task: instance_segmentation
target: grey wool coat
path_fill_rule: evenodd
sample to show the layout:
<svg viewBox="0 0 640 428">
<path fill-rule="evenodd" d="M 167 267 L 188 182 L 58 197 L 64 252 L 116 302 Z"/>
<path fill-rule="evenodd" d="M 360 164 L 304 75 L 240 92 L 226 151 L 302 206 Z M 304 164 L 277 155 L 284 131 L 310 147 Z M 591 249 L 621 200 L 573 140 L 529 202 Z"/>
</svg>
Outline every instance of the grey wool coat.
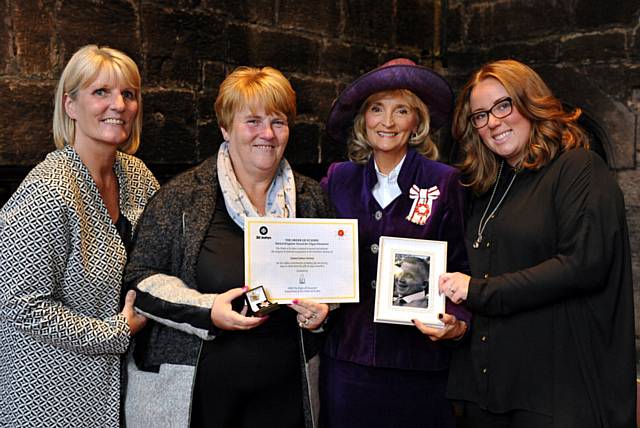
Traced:
<svg viewBox="0 0 640 428">
<path fill-rule="evenodd" d="M 215 340 L 215 330 L 210 319 L 210 310 L 216 295 L 196 292 L 196 266 L 199 252 L 214 213 L 218 186 L 215 155 L 165 185 L 148 206 L 141 220 L 129 262 L 125 271 L 126 286 L 137 290 L 136 307 L 151 318 L 146 337 L 136 338 L 134 352 L 136 364 L 129 362 L 127 395 L 125 407 L 127 427 L 185 427 L 189 425 L 191 396 L 198 356 L 203 340 Z M 300 329 L 299 338 L 303 384 L 300 389 L 304 399 L 307 427 L 314 427 L 315 419 L 312 409 L 317 407 L 317 365 L 320 336 Z M 295 173 L 297 217 L 333 217 L 328 200 L 316 181 Z"/>
<path fill-rule="evenodd" d="M 126 250 L 89 172 L 73 148 L 68 146 L 51 154 L 31 171 L 0 212 L 0 427 L 118 427 L 120 416 L 120 357 L 129 346 L 129 327 L 120 312 L 120 293 L 122 273 L 127 257 Z M 114 168 L 119 183 L 121 213 L 135 226 L 146 203 L 159 186 L 152 174 L 138 158 L 118 152 Z"/>
</svg>

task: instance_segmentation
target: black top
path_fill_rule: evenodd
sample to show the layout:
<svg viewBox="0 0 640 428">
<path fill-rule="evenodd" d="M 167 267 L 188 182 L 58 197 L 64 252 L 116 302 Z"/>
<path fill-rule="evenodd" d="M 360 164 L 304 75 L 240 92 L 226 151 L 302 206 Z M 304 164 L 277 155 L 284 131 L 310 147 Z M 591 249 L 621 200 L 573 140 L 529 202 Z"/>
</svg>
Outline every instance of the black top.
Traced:
<svg viewBox="0 0 640 428">
<path fill-rule="evenodd" d="M 123 244 L 128 256 L 132 240 L 132 226 L 129 220 L 120 212 L 117 220 L 114 224 Z M 120 288 L 120 308 L 124 307 L 124 300 L 126 293 L 128 290 L 126 287 L 122 286 Z"/>
<path fill-rule="evenodd" d="M 253 424 L 247 419 L 249 413 L 263 416 L 262 427 L 297 427 L 303 425 L 300 366 L 297 338 L 298 329 L 294 310 L 284 307 L 269 314 L 269 319 L 258 327 L 244 331 L 223 331 L 214 340 L 204 341 L 198 362 L 192 409 L 192 427 L 207 426 L 248 426 Z M 229 217 L 222 192 L 219 188 L 214 215 L 202 245 L 197 264 L 197 276 L 198 290 L 204 293 L 223 293 L 231 288 L 242 287 L 244 275 L 244 231 Z M 241 297 L 235 306 L 239 311 L 244 301 Z M 293 418 L 294 422 L 288 425 L 286 418 Z M 268 416 L 275 412 L 286 416 Z"/>
<path fill-rule="evenodd" d="M 132 226 L 129 220 L 120 212 L 117 220 L 115 224 L 114 224 L 119 235 L 127 252 L 129 252 L 132 240 Z"/>
<path fill-rule="evenodd" d="M 469 334 L 465 343 L 454 352 L 449 383 L 449 397 L 471 401 L 493 412 L 521 409 L 553 416 L 554 427 L 632 427 L 635 413 L 635 355 L 633 302 L 630 255 L 622 194 L 607 167 L 596 154 L 577 148 L 563 154 L 540 171 L 524 171 L 520 172 L 497 214 L 485 227 L 483 244 L 477 249 L 470 245 L 476 240 L 479 222 L 489 200 L 491 191 L 474 201 L 466 239 L 472 274 L 467 303 L 474 313 Z M 495 207 L 514 171 L 507 171 L 492 204 Z"/>
</svg>

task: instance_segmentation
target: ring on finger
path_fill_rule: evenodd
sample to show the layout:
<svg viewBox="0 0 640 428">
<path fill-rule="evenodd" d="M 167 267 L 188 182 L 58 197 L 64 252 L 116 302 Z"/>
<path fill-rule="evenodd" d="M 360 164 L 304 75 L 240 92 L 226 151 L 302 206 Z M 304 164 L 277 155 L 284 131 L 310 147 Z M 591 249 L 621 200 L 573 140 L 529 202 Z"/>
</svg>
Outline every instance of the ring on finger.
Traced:
<svg viewBox="0 0 640 428">
<path fill-rule="evenodd" d="M 309 318 L 308 318 L 309 320 L 314 319 L 317 317 L 317 313 L 313 312 L 312 311 L 312 316 L 311 314 Z"/>
<path fill-rule="evenodd" d="M 309 323 L 309 319 L 305 317 L 303 321 L 299 321 L 298 324 L 300 328 L 306 328 Z"/>
</svg>

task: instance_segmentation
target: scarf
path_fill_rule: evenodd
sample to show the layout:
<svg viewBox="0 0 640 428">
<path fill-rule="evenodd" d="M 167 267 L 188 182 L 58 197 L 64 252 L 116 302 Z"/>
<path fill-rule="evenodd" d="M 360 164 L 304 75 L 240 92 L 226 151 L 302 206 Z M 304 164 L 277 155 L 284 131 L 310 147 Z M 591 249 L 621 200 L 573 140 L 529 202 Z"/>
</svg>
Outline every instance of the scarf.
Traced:
<svg viewBox="0 0 640 428">
<path fill-rule="evenodd" d="M 217 158 L 218 181 L 222 190 L 227 210 L 230 216 L 236 224 L 244 230 L 244 217 L 259 217 L 260 215 L 237 179 L 231 162 L 228 145 L 226 140 L 220 147 Z M 267 193 L 265 212 L 265 217 L 295 218 L 296 197 L 294 175 L 289 163 L 283 158 L 280 162 Z"/>
</svg>

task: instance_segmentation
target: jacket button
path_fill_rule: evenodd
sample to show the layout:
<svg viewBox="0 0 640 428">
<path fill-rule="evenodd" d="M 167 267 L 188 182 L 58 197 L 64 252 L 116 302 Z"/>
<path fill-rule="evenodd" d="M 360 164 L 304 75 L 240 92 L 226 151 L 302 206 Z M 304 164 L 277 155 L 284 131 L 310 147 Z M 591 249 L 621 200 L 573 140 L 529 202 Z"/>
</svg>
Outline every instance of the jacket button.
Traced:
<svg viewBox="0 0 640 428">
<path fill-rule="evenodd" d="M 375 219 L 379 221 L 382 217 L 383 215 L 381 211 L 379 210 L 377 211 L 376 211 L 374 215 Z"/>
<path fill-rule="evenodd" d="M 486 374 L 487 373 L 487 369 L 485 368 L 484 368 L 481 370 L 483 374 Z"/>
<path fill-rule="evenodd" d="M 489 273 L 486 273 L 482 276 L 486 279 L 489 277 Z"/>
<path fill-rule="evenodd" d="M 487 338 L 486 334 L 485 336 L 484 334 L 481 338 L 481 339 L 482 342 L 486 342 Z"/>
<path fill-rule="evenodd" d="M 376 243 L 372 244 L 370 248 L 372 253 L 373 254 L 377 254 L 379 249 L 379 248 L 378 244 L 374 244 Z"/>
<path fill-rule="evenodd" d="M 372 280 L 371 283 L 371 287 L 372 289 L 376 289 L 376 280 Z"/>
<path fill-rule="evenodd" d="M 490 246 L 490 242 L 486 242 L 486 245 L 485 245 L 488 249 Z"/>
</svg>

